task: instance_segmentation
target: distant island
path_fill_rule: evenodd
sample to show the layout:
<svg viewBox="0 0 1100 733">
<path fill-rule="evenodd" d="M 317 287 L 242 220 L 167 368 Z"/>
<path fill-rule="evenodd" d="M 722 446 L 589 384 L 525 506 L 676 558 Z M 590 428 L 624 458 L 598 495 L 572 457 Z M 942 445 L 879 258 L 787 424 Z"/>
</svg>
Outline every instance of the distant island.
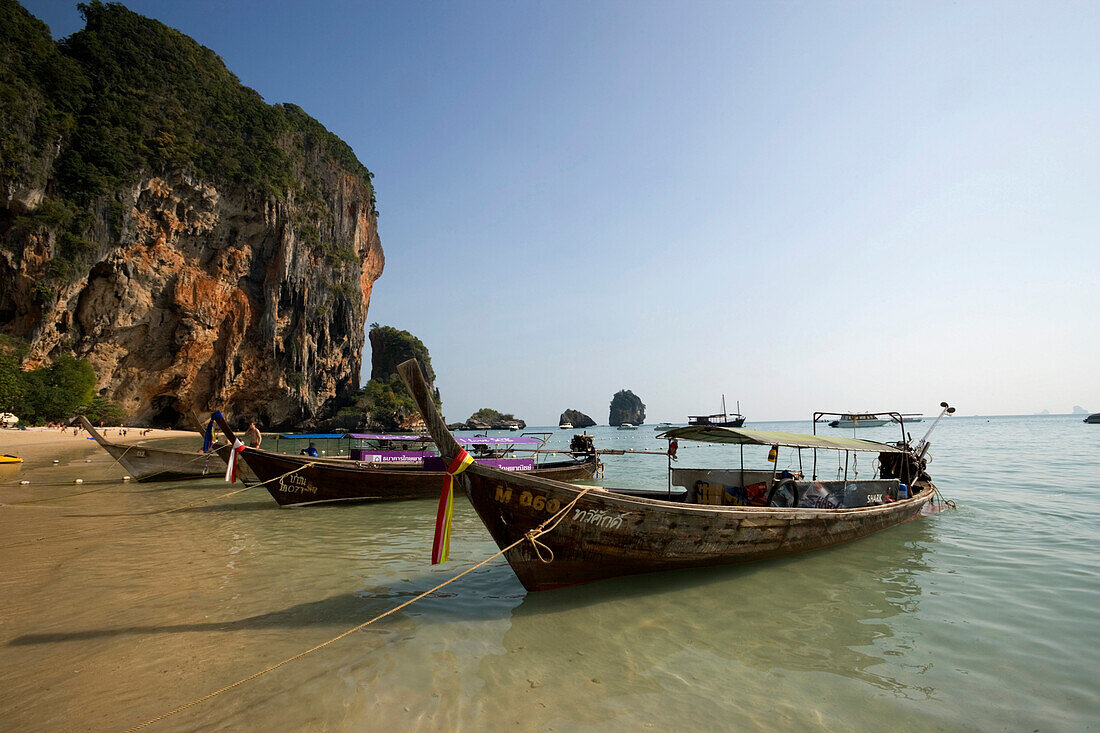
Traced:
<svg viewBox="0 0 1100 733">
<path fill-rule="evenodd" d="M 526 422 L 510 413 L 505 414 L 491 408 L 481 408 L 470 416 L 465 422 L 448 424 L 449 429 L 468 430 L 517 430 L 526 428 Z"/>
<path fill-rule="evenodd" d="M 568 424 L 575 428 L 583 428 L 595 426 L 596 422 L 589 416 L 577 410 L 570 409 L 566 409 L 559 418 L 558 425 Z"/>
<path fill-rule="evenodd" d="M 1079 405 L 1075 405 L 1073 408 L 1072 414 L 1077 415 L 1085 415 L 1090 414 L 1090 411 L 1083 407 Z"/>
</svg>

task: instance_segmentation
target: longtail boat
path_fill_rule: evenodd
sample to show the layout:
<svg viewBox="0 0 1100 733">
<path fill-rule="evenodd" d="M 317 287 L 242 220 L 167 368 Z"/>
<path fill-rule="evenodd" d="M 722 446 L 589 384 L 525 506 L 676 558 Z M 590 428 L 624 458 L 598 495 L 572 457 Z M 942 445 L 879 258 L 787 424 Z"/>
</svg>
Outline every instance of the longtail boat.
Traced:
<svg viewBox="0 0 1100 733">
<path fill-rule="evenodd" d="M 513 474 L 474 464 L 454 476 L 499 547 L 524 587 L 531 591 L 548 590 L 627 575 L 738 563 L 797 554 L 854 540 L 917 518 L 937 490 L 924 470 L 928 436 L 913 450 L 905 442 L 890 444 L 853 439 L 707 426 L 676 428 L 659 435 L 669 440 L 669 481 L 666 490 L 593 489 L 529 475 Z M 805 481 L 799 472 L 778 472 L 774 465 L 766 470 L 732 469 L 673 469 L 673 440 L 697 440 L 741 446 L 789 447 L 814 452 L 813 480 Z M 444 460 L 453 461 L 460 449 L 439 416 L 415 359 L 398 367 Z M 874 452 L 882 463 L 878 478 L 848 481 L 846 465 L 844 481 L 817 481 L 817 451 Z"/>
<path fill-rule="evenodd" d="M 372 447 L 351 449 L 349 458 L 319 457 L 286 454 L 248 447 L 240 449 L 240 456 L 280 506 L 297 506 L 324 503 L 418 499 L 438 496 L 445 474 L 443 460 L 431 450 L 432 442 L 428 436 L 347 433 L 344 437 L 368 443 Z M 591 479 L 598 468 L 598 455 L 591 443 L 573 452 L 570 459 L 540 462 L 536 446 L 542 447 L 547 440 L 524 436 L 474 436 L 461 438 L 479 456 L 478 461 L 509 473 L 513 472 L 568 481 Z M 231 444 L 238 440 L 224 417 L 218 414 L 214 418 Z M 519 446 L 527 446 L 535 455 L 531 458 L 515 458 L 506 456 Z"/>
<path fill-rule="evenodd" d="M 215 454 L 219 450 L 226 453 L 228 446 L 224 445 L 206 453 L 159 448 L 138 444 L 122 444 L 109 441 L 100 434 L 87 418 L 82 415 L 78 417 L 82 426 L 102 448 L 114 458 L 137 481 L 163 481 L 221 476 L 225 474 L 224 459 Z"/>
</svg>

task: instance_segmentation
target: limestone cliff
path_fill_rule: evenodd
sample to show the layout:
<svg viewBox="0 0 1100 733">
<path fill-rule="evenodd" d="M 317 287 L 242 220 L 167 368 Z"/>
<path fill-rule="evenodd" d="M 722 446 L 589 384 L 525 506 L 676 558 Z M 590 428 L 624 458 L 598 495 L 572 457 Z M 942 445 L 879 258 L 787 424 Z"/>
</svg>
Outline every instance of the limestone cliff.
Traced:
<svg viewBox="0 0 1100 733">
<path fill-rule="evenodd" d="M 334 414 L 357 390 L 371 288 L 384 266 L 371 176 L 346 145 L 294 105 L 269 105 L 235 79 L 216 55 L 181 34 L 115 5 L 84 5 L 87 29 L 56 45 L 45 28 L 12 0 L 0 0 L 0 92 L 15 102 L 0 113 L 0 330 L 30 340 L 29 365 L 69 353 L 89 360 L 97 372 L 99 393 L 119 403 L 138 424 L 177 424 L 216 408 L 271 428 L 317 422 Z"/>
</svg>

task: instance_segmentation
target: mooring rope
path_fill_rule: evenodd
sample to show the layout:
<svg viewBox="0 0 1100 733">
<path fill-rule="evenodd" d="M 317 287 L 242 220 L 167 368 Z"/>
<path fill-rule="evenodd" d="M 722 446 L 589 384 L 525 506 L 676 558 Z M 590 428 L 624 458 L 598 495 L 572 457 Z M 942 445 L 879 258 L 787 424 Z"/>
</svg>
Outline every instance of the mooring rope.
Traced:
<svg viewBox="0 0 1100 733">
<path fill-rule="evenodd" d="M 534 545 L 539 537 L 554 530 L 568 512 L 592 487 L 586 487 L 568 504 L 536 528 L 529 531 L 522 537 L 489 557 L 430 589 L 326 641 L 208 694 L 193 700 L 170 711 L 128 729 L 125 733 L 132 733 L 179 713 L 273 671 L 326 647 L 430 595 L 499 557 L 523 542 L 531 541 Z"/>
</svg>

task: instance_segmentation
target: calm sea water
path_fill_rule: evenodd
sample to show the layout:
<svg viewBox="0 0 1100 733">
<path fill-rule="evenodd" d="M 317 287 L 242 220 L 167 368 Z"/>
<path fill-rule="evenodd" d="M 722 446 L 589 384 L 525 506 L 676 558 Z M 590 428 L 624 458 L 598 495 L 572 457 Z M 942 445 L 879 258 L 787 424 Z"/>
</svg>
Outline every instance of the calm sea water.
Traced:
<svg viewBox="0 0 1100 733">
<path fill-rule="evenodd" d="M 424 600 L 318 652 L 159 723 L 156 729 L 403 730 L 871 729 L 1076 731 L 1097 729 L 1100 712 L 1100 426 L 1057 417 L 945 419 L 933 439 L 932 478 L 959 507 L 839 548 L 746 566 L 632 578 L 543 594 L 527 594 L 501 558 Z M 90 442 L 62 452 L 32 454 L 25 466 L 0 473 L 0 727 L 7 730 L 126 729 L 316 645 L 416 595 L 495 552 L 495 546 L 467 502 L 457 501 L 450 563 L 429 567 L 435 501 L 280 510 L 261 488 L 223 497 L 232 488 L 214 479 L 186 484 L 122 484 L 122 469 Z M 659 456 L 607 457 L 604 484 L 663 486 L 666 460 Z M 633 432 L 591 428 L 600 447 L 661 449 L 650 426 Z M 734 459 L 733 450 L 681 446 L 681 465 L 717 465 Z M 808 431 L 810 423 L 755 423 L 748 427 Z M 896 427 L 859 431 L 861 438 L 895 439 Z"/>
</svg>

